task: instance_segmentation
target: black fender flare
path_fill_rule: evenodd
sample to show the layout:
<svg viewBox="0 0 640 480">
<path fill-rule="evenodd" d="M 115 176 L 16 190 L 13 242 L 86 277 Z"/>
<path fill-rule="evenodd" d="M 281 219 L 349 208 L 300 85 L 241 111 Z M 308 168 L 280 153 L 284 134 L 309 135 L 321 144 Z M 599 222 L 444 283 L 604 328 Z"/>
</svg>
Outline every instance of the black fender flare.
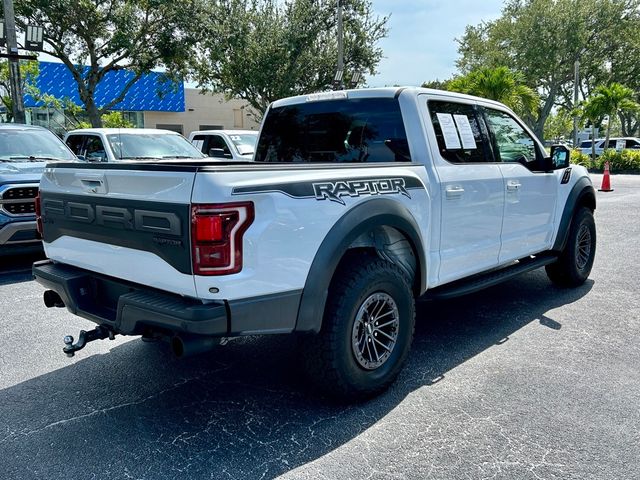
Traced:
<svg viewBox="0 0 640 480">
<path fill-rule="evenodd" d="M 557 237 L 552 248 L 553 252 L 562 252 L 565 247 L 572 219 L 579 205 L 585 205 L 595 210 L 596 204 L 596 199 L 595 190 L 592 184 L 588 178 L 582 177 L 574 184 L 565 204 L 559 225 Z"/>
<path fill-rule="evenodd" d="M 320 332 L 329 286 L 337 266 L 349 247 L 359 236 L 377 226 L 392 226 L 405 235 L 412 245 L 417 261 L 416 287 L 418 296 L 426 290 L 426 257 L 422 239 L 418 225 L 408 209 L 398 202 L 383 197 L 366 201 L 351 209 L 336 222 L 324 238 L 311 265 L 300 301 L 295 330 L 301 332 Z"/>
</svg>

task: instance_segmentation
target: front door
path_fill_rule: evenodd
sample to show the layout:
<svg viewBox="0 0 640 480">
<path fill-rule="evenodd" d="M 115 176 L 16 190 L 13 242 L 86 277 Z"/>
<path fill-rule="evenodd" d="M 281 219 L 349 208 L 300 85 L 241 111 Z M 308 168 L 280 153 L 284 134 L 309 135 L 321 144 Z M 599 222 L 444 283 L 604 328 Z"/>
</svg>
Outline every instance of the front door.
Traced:
<svg viewBox="0 0 640 480">
<path fill-rule="evenodd" d="M 499 165 L 504 181 L 505 201 L 500 254 L 499 259 L 503 263 L 547 250 L 551 247 L 551 243 L 554 232 L 554 216 L 559 178 L 553 173 L 546 173 L 540 170 L 542 158 L 545 154 L 529 132 L 509 113 L 495 109 L 485 108 L 486 121 L 492 135 L 496 153 L 500 161 Z"/>
</svg>

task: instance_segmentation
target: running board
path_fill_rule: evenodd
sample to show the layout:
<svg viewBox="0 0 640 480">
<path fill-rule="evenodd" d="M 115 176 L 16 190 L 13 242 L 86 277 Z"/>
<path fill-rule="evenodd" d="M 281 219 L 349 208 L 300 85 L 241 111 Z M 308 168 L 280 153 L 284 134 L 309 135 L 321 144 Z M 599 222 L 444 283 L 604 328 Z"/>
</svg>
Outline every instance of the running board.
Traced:
<svg viewBox="0 0 640 480">
<path fill-rule="evenodd" d="M 529 257 L 520 260 L 514 264 L 497 270 L 493 270 L 487 273 L 478 274 L 468 278 L 452 282 L 448 284 L 430 289 L 420 299 L 436 299 L 440 300 L 453 298 L 475 292 L 485 288 L 499 284 L 516 276 L 539 268 L 552 263 L 557 260 L 557 255 L 549 253 L 533 257 Z"/>
</svg>

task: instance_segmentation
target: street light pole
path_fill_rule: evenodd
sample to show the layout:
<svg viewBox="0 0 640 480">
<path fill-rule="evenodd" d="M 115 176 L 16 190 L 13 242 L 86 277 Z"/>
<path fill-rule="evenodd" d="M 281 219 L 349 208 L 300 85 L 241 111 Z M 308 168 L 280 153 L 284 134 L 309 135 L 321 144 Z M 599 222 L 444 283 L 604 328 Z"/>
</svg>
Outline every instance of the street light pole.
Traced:
<svg viewBox="0 0 640 480">
<path fill-rule="evenodd" d="M 9 66 L 9 72 L 14 122 L 24 124 L 25 122 L 25 113 L 20 72 L 19 65 L 17 41 L 13 0 L 3 0 L 4 6 L 5 24 Z"/>
<path fill-rule="evenodd" d="M 577 58 L 574 64 L 574 83 L 573 102 L 573 106 L 575 110 L 578 104 L 579 88 L 579 61 Z M 573 148 L 577 148 L 578 138 L 578 116 L 574 112 L 573 123 Z"/>
<path fill-rule="evenodd" d="M 337 72 L 344 72 L 344 56 L 343 33 L 343 25 L 342 4 L 341 0 L 338 0 L 337 23 L 338 47 Z M 343 76 L 340 80 L 340 88 L 344 87 L 343 86 Z"/>
</svg>

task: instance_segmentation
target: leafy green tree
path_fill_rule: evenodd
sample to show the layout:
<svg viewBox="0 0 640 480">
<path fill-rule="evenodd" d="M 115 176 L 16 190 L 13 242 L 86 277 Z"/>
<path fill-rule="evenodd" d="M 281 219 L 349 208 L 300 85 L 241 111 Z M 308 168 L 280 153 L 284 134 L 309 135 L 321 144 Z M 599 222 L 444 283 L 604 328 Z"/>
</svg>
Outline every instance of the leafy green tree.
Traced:
<svg viewBox="0 0 640 480">
<path fill-rule="evenodd" d="M 563 109 L 561 109 L 555 113 L 552 112 L 548 117 L 544 127 L 544 134 L 545 138 L 558 142 L 563 138 L 570 138 L 572 133 L 572 118 L 571 113 Z"/>
<path fill-rule="evenodd" d="M 124 118 L 123 113 L 119 111 L 113 111 L 102 115 L 102 120 L 104 127 L 109 128 L 132 128 L 136 126 L 128 120 Z"/>
<path fill-rule="evenodd" d="M 34 96 L 39 93 L 36 84 L 36 80 L 39 73 L 38 61 L 20 61 L 19 67 L 20 71 L 22 86 L 22 91 L 27 94 Z M 10 92 L 10 88 L 9 65 L 7 60 L 0 63 L 0 101 L 7 111 L 7 120 L 10 121 L 13 119 L 13 104 Z"/>
<path fill-rule="evenodd" d="M 458 40 L 460 57 L 456 65 L 464 73 L 486 67 L 506 66 L 523 74 L 525 83 L 540 93 L 542 101 L 535 116 L 535 133 L 542 137 L 544 124 L 555 106 L 563 106 L 567 109 L 573 108 L 572 93 L 575 61 L 579 60 L 582 79 L 580 88 L 585 99 L 596 85 L 595 81 L 607 72 L 606 59 L 623 58 L 626 51 L 639 49 L 640 37 L 640 0 L 507 0 L 500 17 L 493 21 L 467 27 L 464 35 Z M 626 62 L 635 63 L 627 54 Z M 635 66 L 627 70 L 635 72 Z"/>
<path fill-rule="evenodd" d="M 283 97 L 330 89 L 336 72 L 337 48 L 336 0 L 317 1 L 301 0 L 225 0 L 220 3 L 217 23 L 210 22 L 205 31 L 205 38 L 193 72 L 200 87 L 224 93 L 228 96 L 247 100 L 259 118 L 270 103 Z M 345 76 L 347 81 L 354 72 L 373 74 L 382 56 L 382 50 L 376 43 L 387 35 L 387 17 L 379 17 L 373 14 L 370 0 L 342 0 L 343 7 Z"/>
<path fill-rule="evenodd" d="M 15 0 L 16 23 L 23 28 L 29 23 L 44 26 L 45 51 L 60 60 L 67 66 L 77 83 L 79 95 L 92 125 L 98 127 L 102 125 L 101 115 L 123 100 L 126 94 L 142 75 L 157 67 L 165 67 L 168 77 L 178 78 L 185 73 L 191 50 L 201 34 L 198 19 L 206 18 L 207 9 L 203 0 Z M 97 105 L 95 99 L 96 88 L 108 72 L 129 68 L 133 73 L 112 100 L 102 105 Z"/>
</svg>

